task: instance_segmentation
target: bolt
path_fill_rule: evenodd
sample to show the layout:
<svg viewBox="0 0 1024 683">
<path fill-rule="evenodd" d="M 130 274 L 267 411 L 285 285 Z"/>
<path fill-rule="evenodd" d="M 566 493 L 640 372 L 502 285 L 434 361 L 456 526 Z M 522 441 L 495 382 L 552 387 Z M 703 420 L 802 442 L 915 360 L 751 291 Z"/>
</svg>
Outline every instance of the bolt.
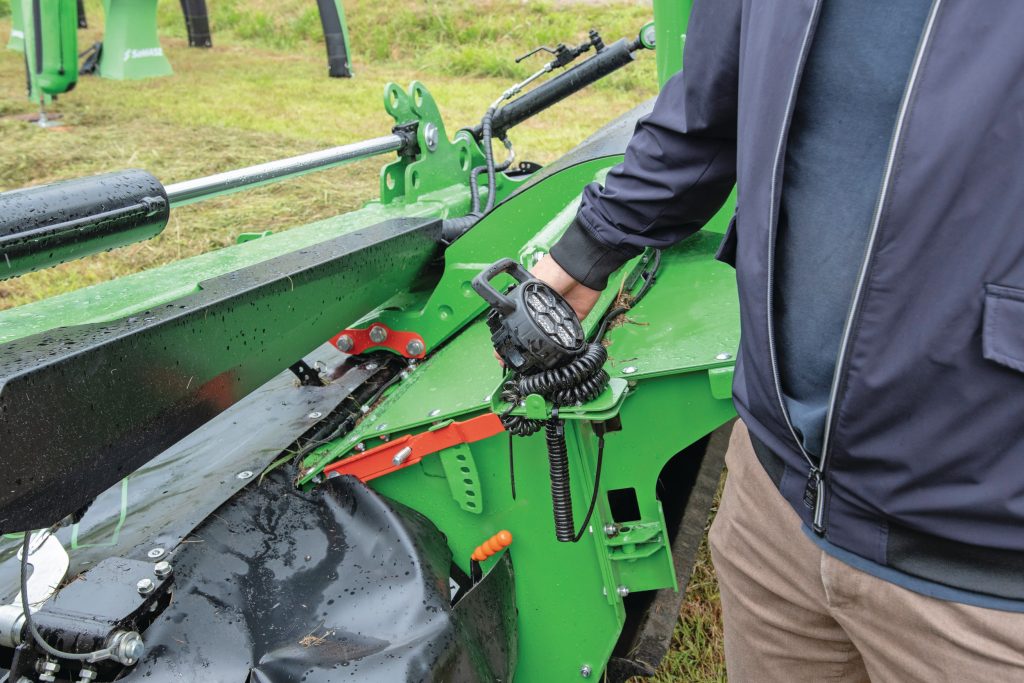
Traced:
<svg viewBox="0 0 1024 683">
<path fill-rule="evenodd" d="M 81 669 L 77 683 L 92 683 L 98 675 L 96 670 L 83 664 Z"/>
<path fill-rule="evenodd" d="M 592 669 L 590 665 L 583 665 L 580 670 L 580 674 L 582 678 L 587 678 L 591 677 L 592 673 Z"/>
<path fill-rule="evenodd" d="M 172 567 L 170 563 L 166 561 L 159 561 L 154 566 L 154 574 L 161 579 L 168 577 L 172 572 Z"/>
<path fill-rule="evenodd" d="M 438 127 L 433 123 L 427 122 L 424 128 L 424 140 L 429 151 L 434 152 L 438 146 Z"/>
<path fill-rule="evenodd" d="M 156 547 L 148 551 L 147 556 L 151 559 L 158 559 L 162 557 L 166 552 L 164 548 L 160 547 Z"/>
<path fill-rule="evenodd" d="M 339 472 L 335 471 L 330 471 L 332 472 L 327 473 L 327 479 L 331 479 L 336 478 L 341 476 Z"/>
<path fill-rule="evenodd" d="M 382 326 L 376 325 L 371 328 L 369 334 L 371 341 L 377 344 L 383 343 L 388 338 L 388 331 Z"/>
<path fill-rule="evenodd" d="M 239 472 L 236 476 L 236 478 L 241 480 L 245 480 L 252 477 L 254 474 L 252 471 L 247 470 Z"/>
<path fill-rule="evenodd" d="M 380 432 L 385 430 L 388 426 L 387 423 L 381 423 L 376 429 L 376 431 Z"/>
<path fill-rule="evenodd" d="M 323 416 L 322 412 L 318 411 L 313 411 L 308 414 L 307 417 L 314 420 L 319 419 Z"/>
<path fill-rule="evenodd" d="M 40 674 L 38 680 L 45 683 L 53 683 L 56 679 L 56 675 L 60 668 L 59 664 L 49 657 L 45 660 L 36 661 L 36 669 Z"/>
<path fill-rule="evenodd" d="M 407 446 L 399 451 L 392 459 L 392 464 L 397 467 L 403 465 L 412 453 L 411 447 Z"/>
<path fill-rule="evenodd" d="M 379 366 L 377 363 L 372 362 L 367 364 L 366 363 L 365 369 L 369 371 L 373 371 L 377 370 Z"/>
<path fill-rule="evenodd" d="M 617 587 L 616 591 L 619 597 L 623 598 L 629 595 L 630 591 L 628 587 L 624 585 L 621 585 Z"/>
<path fill-rule="evenodd" d="M 412 356 L 418 356 L 423 353 L 425 349 L 424 344 L 420 339 L 414 339 L 409 341 L 406 347 L 407 353 Z"/>
<path fill-rule="evenodd" d="M 145 645 L 140 635 L 137 632 L 119 631 L 114 633 L 108 642 L 110 651 L 112 652 L 112 658 L 123 665 L 130 666 L 136 663 L 143 655 L 145 651 Z"/>
<path fill-rule="evenodd" d="M 149 594 L 153 592 L 155 585 L 153 581 L 149 578 L 145 578 L 137 581 L 137 590 L 139 594 L 144 596 Z"/>
<path fill-rule="evenodd" d="M 716 360 L 722 361 L 731 359 L 733 354 L 726 352 L 722 352 L 715 356 Z"/>
<path fill-rule="evenodd" d="M 355 444 L 354 448 L 357 452 L 361 452 L 365 451 L 365 444 L 362 442 L 358 442 L 360 443 Z"/>
<path fill-rule="evenodd" d="M 440 415 L 441 411 L 440 409 L 432 409 L 428 414 L 429 417 L 435 417 L 439 415 Z"/>
<path fill-rule="evenodd" d="M 337 339 L 336 345 L 339 350 L 343 352 L 347 352 L 353 349 L 354 345 L 354 341 L 352 337 L 348 335 L 342 335 Z"/>
<path fill-rule="evenodd" d="M 619 529 L 617 525 L 613 523 L 609 523 L 604 525 L 603 530 L 607 537 L 614 537 L 619 533 Z"/>
<path fill-rule="evenodd" d="M 637 367 L 633 366 L 628 366 L 624 368 L 623 367 L 622 373 L 627 375 L 636 373 L 637 371 Z"/>
</svg>

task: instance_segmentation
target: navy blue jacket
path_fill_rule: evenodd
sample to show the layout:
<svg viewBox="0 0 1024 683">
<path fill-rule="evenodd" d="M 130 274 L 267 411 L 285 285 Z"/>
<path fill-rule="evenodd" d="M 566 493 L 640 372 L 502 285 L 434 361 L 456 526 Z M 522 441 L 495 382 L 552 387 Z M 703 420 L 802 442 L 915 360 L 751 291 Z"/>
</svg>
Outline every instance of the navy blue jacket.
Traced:
<svg viewBox="0 0 1024 683">
<path fill-rule="evenodd" d="M 787 131 L 804 59 L 813 36 L 821 0 L 716 0 L 696 3 L 688 31 L 684 70 L 666 84 L 651 115 L 639 123 L 623 163 L 609 174 L 605 186 L 588 186 L 577 220 L 552 250 L 553 258 L 583 284 L 602 289 L 611 272 L 646 246 L 668 247 L 701 228 L 723 204 L 735 182 L 738 188 L 738 210 L 719 255 L 737 267 L 742 335 L 734 386 L 736 408 L 751 430 L 763 464 L 806 524 L 832 545 L 870 561 L 927 580 L 1005 598 L 1024 600 L 1024 39 L 1024 1 L 934 0 L 901 105 L 851 314 L 843 335 L 821 458 L 806 455 L 795 437 L 781 400 L 771 312 L 776 229 Z"/>
</svg>

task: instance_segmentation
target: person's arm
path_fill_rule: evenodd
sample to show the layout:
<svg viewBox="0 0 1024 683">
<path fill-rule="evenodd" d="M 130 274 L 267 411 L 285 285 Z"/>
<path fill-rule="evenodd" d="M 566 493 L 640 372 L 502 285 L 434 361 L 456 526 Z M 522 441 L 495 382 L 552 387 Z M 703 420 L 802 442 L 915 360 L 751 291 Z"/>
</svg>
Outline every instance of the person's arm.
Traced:
<svg viewBox="0 0 1024 683">
<path fill-rule="evenodd" d="M 738 73 L 741 0 L 697 0 L 690 19 L 684 55 L 685 68 L 669 80 L 660 93 L 652 113 L 639 122 L 621 163 L 609 172 L 604 187 L 594 183 L 585 188 L 581 208 L 568 230 L 534 269 L 534 274 L 562 292 L 583 318 L 596 301 L 599 290 L 605 287 L 610 274 L 646 247 L 669 247 L 696 232 L 721 208 L 735 183 Z"/>
</svg>

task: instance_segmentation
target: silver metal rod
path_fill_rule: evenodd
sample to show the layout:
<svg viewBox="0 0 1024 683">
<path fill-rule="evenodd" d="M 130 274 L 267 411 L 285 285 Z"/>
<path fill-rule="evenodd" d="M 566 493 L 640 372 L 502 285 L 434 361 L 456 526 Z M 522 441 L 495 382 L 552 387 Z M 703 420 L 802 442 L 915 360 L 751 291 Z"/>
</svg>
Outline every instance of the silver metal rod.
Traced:
<svg viewBox="0 0 1024 683">
<path fill-rule="evenodd" d="M 351 162 L 400 150 L 404 140 L 396 134 L 247 167 L 165 186 L 171 207 L 176 207 L 291 178 L 311 172 L 335 167 Z"/>
</svg>

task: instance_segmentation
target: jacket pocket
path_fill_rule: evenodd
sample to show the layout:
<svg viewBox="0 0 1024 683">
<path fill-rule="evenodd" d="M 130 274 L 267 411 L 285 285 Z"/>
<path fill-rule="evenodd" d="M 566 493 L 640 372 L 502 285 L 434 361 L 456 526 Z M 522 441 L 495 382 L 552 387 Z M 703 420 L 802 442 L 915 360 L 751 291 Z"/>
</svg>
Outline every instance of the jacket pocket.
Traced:
<svg viewBox="0 0 1024 683">
<path fill-rule="evenodd" d="M 719 261 L 727 264 L 735 268 L 736 264 L 737 246 L 737 237 L 736 230 L 737 214 L 735 211 L 728 224 L 724 237 L 717 250 L 714 258 Z"/>
<path fill-rule="evenodd" d="M 994 284 L 987 284 L 985 300 L 982 336 L 984 358 L 1020 372 L 1024 372 L 1024 289 Z"/>
</svg>

